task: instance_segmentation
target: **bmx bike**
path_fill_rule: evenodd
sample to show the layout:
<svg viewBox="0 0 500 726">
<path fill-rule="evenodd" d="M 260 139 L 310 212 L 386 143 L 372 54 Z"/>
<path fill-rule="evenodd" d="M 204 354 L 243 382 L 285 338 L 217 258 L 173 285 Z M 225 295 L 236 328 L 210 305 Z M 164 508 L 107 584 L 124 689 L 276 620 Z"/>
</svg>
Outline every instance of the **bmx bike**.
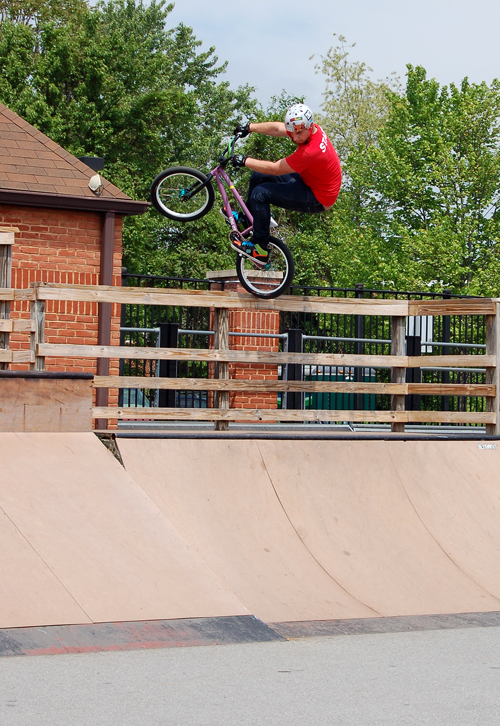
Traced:
<svg viewBox="0 0 500 726">
<path fill-rule="evenodd" d="M 195 169 L 181 166 L 168 168 L 156 176 L 151 187 L 151 198 L 154 206 L 163 216 L 178 222 L 187 222 L 196 220 L 206 215 L 213 207 L 215 196 L 212 180 L 216 181 L 221 194 L 230 229 L 229 240 L 249 238 L 253 229 L 253 217 L 228 175 L 225 169 L 233 154 L 235 145 L 241 135 L 236 133 L 220 157 L 217 167 L 207 174 Z M 291 284 L 295 270 L 293 257 L 288 247 L 281 239 L 271 236 L 269 243 L 269 256 L 266 264 L 237 253 L 236 270 L 238 278 L 244 289 L 257 297 L 271 299 L 279 296 L 285 292 Z M 230 191 L 243 213 L 233 213 L 227 191 Z M 237 219 L 244 219 L 244 223 L 238 226 Z"/>
</svg>

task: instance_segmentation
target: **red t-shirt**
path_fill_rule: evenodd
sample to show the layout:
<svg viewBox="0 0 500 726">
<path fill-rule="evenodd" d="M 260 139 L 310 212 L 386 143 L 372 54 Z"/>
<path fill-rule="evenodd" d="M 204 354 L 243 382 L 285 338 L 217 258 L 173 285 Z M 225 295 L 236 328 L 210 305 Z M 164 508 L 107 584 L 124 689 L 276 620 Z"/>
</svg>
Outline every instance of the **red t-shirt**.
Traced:
<svg viewBox="0 0 500 726">
<path fill-rule="evenodd" d="M 342 178 L 340 162 L 337 154 L 328 136 L 319 125 L 315 124 L 317 130 L 307 144 L 298 146 L 295 152 L 285 159 L 292 169 L 299 174 L 306 185 L 310 187 L 318 201 L 326 207 L 331 206 L 336 200 L 340 190 Z"/>
</svg>

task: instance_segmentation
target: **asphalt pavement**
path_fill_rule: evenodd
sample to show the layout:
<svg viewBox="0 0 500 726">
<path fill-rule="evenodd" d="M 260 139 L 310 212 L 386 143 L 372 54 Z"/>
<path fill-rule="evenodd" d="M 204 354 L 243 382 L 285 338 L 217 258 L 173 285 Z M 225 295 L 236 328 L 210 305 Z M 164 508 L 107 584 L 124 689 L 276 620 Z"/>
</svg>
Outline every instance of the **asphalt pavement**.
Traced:
<svg viewBox="0 0 500 726">
<path fill-rule="evenodd" d="M 326 637 L 280 642 L 138 651 L 0 658 L 0 726 L 401 726 L 498 726 L 500 710 L 500 626 L 449 630 Z"/>
</svg>

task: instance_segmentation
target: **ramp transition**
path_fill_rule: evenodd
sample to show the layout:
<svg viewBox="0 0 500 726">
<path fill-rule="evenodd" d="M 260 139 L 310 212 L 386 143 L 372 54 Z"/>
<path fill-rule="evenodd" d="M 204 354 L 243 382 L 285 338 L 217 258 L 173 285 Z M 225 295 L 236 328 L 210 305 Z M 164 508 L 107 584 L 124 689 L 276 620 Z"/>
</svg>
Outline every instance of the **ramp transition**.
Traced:
<svg viewBox="0 0 500 726">
<path fill-rule="evenodd" d="M 379 618 L 402 618 L 397 626 L 405 629 L 413 616 L 443 617 L 463 613 L 498 613 L 500 609 L 500 451 L 476 441 L 262 440 L 210 439 L 117 439 L 125 469 L 92 433 L 5 433 L 0 435 L 0 552 L 0 629 L 13 631 L 19 628 L 123 623 L 120 627 L 79 631 L 87 649 L 97 647 L 98 633 L 105 633 L 109 648 L 114 636 L 147 648 L 146 643 L 181 642 L 175 632 L 194 644 L 206 619 L 226 619 L 244 639 L 271 637 L 261 621 L 283 636 L 300 632 L 291 625 L 303 623 L 303 632 L 332 632 L 331 622 L 336 620 L 344 633 L 349 621 L 376 630 Z M 26 649 L 36 650 L 32 636 L 25 631 Z M 147 623 L 139 631 L 129 623 Z M 74 631 L 67 630 L 70 649 Z M 216 627 L 208 640 L 219 638 Z"/>
<path fill-rule="evenodd" d="M 275 622 L 498 611 L 500 605 L 500 451 L 475 441 L 359 441 L 152 439 L 118 439 L 126 470 L 225 584 L 252 613 L 266 622 Z"/>
<path fill-rule="evenodd" d="M 1 433 L 0 438 L 0 552 L 0 629 L 22 626 L 73 624 L 179 618 L 247 615 L 248 611 L 174 528 L 172 524 L 93 433 Z"/>
</svg>

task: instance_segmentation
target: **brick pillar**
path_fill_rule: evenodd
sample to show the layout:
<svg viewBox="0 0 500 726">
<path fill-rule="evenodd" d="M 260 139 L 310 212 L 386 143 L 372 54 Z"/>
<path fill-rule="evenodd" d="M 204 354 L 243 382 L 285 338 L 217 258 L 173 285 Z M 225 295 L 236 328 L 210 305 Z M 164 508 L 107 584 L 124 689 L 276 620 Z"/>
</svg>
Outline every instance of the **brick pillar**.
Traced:
<svg viewBox="0 0 500 726">
<path fill-rule="evenodd" d="M 241 309 L 229 310 L 229 333 L 252 333 L 279 334 L 279 312 L 272 309 L 270 300 L 270 309 L 256 311 Z M 267 380 L 278 380 L 278 366 L 273 364 L 243 364 L 231 363 L 229 367 L 229 379 Z M 264 393 L 245 391 L 230 392 L 230 408 L 264 408 L 268 409 L 277 408 L 277 392 Z M 239 336 L 229 335 L 229 346 L 231 350 L 238 350 L 279 352 L 279 338 L 262 338 L 245 335 Z M 248 294 L 239 282 L 235 270 L 226 271 L 208 271 L 206 277 L 212 281 L 209 289 L 244 293 Z M 213 330 L 213 313 L 210 315 L 210 325 Z M 212 369 L 208 375 L 213 376 Z"/>
</svg>

